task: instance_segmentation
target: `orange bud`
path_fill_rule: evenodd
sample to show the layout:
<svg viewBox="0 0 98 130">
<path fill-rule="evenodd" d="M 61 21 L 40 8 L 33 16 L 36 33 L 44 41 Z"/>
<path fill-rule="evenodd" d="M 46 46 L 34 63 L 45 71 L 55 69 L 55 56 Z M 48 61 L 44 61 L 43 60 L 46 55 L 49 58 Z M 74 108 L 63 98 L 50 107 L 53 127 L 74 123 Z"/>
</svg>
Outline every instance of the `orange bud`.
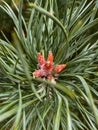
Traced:
<svg viewBox="0 0 98 130">
<path fill-rule="evenodd" d="M 38 61 L 39 65 L 43 65 L 45 62 L 43 55 L 40 53 L 38 53 L 37 58 L 38 56 Z"/>
<path fill-rule="evenodd" d="M 48 55 L 47 62 L 48 60 L 51 64 L 53 61 L 53 55 L 51 51 L 50 50 Z"/>
<path fill-rule="evenodd" d="M 41 75 L 41 71 L 40 70 L 36 70 L 33 72 L 33 76 L 36 77 L 40 77 Z"/>
<path fill-rule="evenodd" d="M 56 65 L 54 69 L 54 72 L 57 73 L 58 73 L 63 70 L 66 66 L 66 64 L 59 64 L 61 65 Z"/>
</svg>

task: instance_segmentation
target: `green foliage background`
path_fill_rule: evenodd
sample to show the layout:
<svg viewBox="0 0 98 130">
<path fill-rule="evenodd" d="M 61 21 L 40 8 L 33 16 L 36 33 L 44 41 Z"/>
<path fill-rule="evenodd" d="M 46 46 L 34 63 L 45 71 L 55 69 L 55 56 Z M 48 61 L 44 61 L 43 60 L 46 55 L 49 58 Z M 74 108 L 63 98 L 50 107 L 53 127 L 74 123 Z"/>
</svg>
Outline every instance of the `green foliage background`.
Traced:
<svg viewBox="0 0 98 130">
<path fill-rule="evenodd" d="M 95 0 L 88 1 L 86 0 L 59 1 L 55 0 L 39 0 L 27 1 L 26 8 L 22 8 L 26 6 L 24 6 L 23 0 L 19 1 L 17 5 L 13 0 L 10 6 L 4 1 L 0 6 L 0 11 L 5 12 L 7 19 L 11 20 L 13 27 L 11 34 L 11 39 L 8 38 L 2 28 L 2 34 L 3 38 L 0 39 L 0 126 L 1 130 L 9 129 L 16 130 L 98 130 L 98 42 L 97 38 L 98 32 L 97 28 L 98 23 L 97 12 L 98 6 L 98 2 Z M 66 63 L 67 67 L 61 72 L 59 74 L 55 85 L 50 81 L 46 79 L 40 78 L 33 78 L 32 73 L 37 67 L 37 53 L 41 51 L 46 58 L 50 49 L 53 53 L 54 59 L 54 65 L 62 63 Z M 26 9 L 24 14 L 23 9 Z"/>
</svg>

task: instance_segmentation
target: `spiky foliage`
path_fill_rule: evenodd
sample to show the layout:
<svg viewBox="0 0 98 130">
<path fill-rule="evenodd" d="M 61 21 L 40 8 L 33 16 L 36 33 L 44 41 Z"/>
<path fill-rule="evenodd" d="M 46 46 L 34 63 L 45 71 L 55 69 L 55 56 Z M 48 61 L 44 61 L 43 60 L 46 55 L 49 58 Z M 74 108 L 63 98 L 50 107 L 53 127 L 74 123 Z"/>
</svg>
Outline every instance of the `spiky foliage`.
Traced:
<svg viewBox="0 0 98 130">
<path fill-rule="evenodd" d="M 18 12 L 18 18 L 8 4 L 7 5 L 4 1 L 3 6 L 0 6 L 12 19 L 16 30 L 12 33 L 13 41 L 9 42 L 5 35 L 5 40 L 0 40 L 0 126 L 2 130 L 8 129 L 21 130 L 85 130 L 97 130 L 98 126 L 98 105 L 97 101 L 98 97 L 98 71 L 98 40 L 92 40 L 98 33 L 98 32 L 89 33 L 92 27 L 96 26 L 98 22 L 98 18 L 95 18 L 97 7 L 96 1 L 92 0 L 88 5 L 86 0 L 82 0 L 79 5 L 75 4 L 75 0 L 73 0 L 72 5 L 64 8 L 62 15 L 59 10 L 58 5 L 56 0 L 37 0 L 33 3 L 29 3 L 29 8 L 28 10 L 31 14 L 28 23 L 26 23 L 24 17 L 22 17 L 22 7 L 23 1 L 21 0 L 19 8 L 14 4 Z M 59 74 L 55 84 L 45 78 L 33 78 L 32 72 L 34 72 L 37 67 L 37 53 L 40 52 L 47 58 L 48 53 L 51 49 L 54 57 L 54 65 L 62 63 L 63 64 L 67 64 L 66 68 L 61 72 Z"/>
</svg>

